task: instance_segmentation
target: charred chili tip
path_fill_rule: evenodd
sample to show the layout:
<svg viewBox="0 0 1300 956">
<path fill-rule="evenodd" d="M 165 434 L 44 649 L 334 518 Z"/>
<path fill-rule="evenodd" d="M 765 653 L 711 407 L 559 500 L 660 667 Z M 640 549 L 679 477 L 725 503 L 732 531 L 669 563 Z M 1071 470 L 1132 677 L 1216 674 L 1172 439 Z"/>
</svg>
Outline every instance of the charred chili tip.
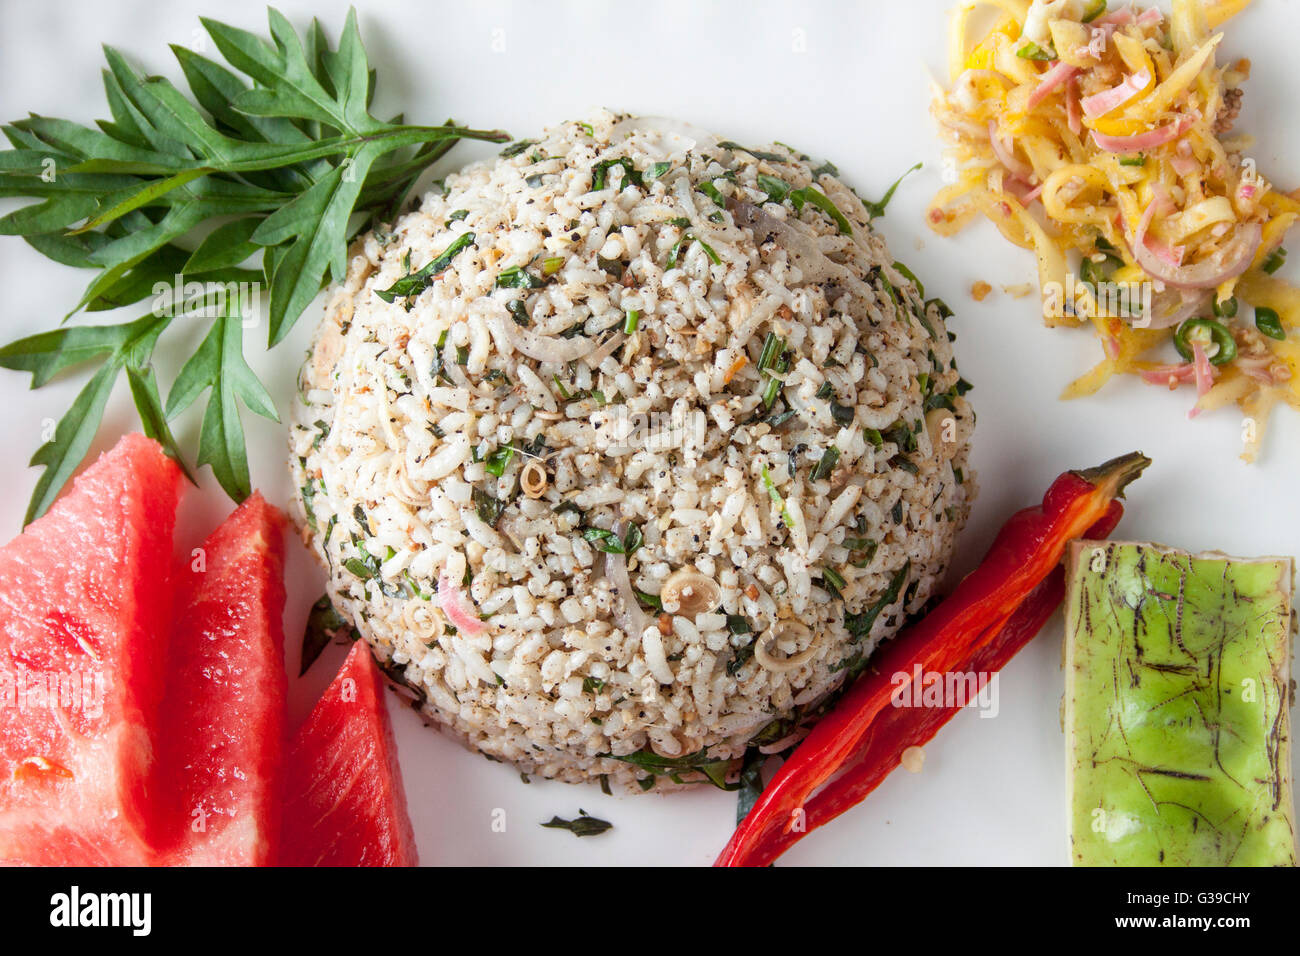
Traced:
<svg viewBox="0 0 1300 956">
<path fill-rule="evenodd" d="M 1073 472 L 1076 476 L 1096 486 L 1108 485 L 1113 489 L 1112 493 L 1114 497 L 1123 498 L 1126 486 L 1138 477 L 1151 463 L 1151 459 L 1140 452 L 1135 451 L 1112 459 L 1098 466 Z"/>
</svg>

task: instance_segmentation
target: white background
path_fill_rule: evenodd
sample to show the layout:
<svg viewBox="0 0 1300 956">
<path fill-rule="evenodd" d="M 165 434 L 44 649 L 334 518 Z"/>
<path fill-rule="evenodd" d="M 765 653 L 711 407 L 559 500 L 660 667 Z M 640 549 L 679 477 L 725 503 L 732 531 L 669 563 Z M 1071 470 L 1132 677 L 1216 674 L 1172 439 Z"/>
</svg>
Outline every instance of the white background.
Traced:
<svg viewBox="0 0 1300 956">
<path fill-rule="evenodd" d="M 1120 536 L 1247 555 L 1300 552 L 1296 496 L 1300 418 L 1280 409 L 1259 464 L 1239 462 L 1240 416 L 1228 410 L 1186 421 L 1190 395 L 1119 381 L 1096 397 L 1066 404 L 1056 399 L 1062 387 L 1096 362 L 1099 349 L 1090 334 L 1042 328 L 1034 298 L 1012 300 L 999 286 L 1034 281 L 1034 260 L 981 223 L 954 241 L 932 236 L 922 221 L 922 208 L 939 183 L 940 152 L 928 113 L 930 74 L 945 76 L 945 0 L 802 3 L 391 2 L 358 4 L 363 40 L 380 73 L 377 116 L 403 111 L 410 122 L 459 121 L 523 136 L 596 107 L 681 118 L 738 141 L 756 144 L 778 139 L 835 162 L 848 182 L 872 199 L 917 159 L 927 166 L 904 184 L 880 227 L 895 253 L 956 310 L 957 354 L 979 417 L 974 456 L 982 491 L 954 561 L 954 574 L 969 571 L 1006 515 L 1038 498 L 1056 474 L 1139 448 L 1156 462 L 1132 489 Z M 1067 861 L 1058 616 L 1002 675 L 997 718 L 962 712 L 927 748 L 923 773 L 892 775 L 862 806 L 807 838 L 783 859 L 788 864 L 1063 864 Z M 596 789 L 536 781 L 525 787 L 510 767 L 489 762 L 422 726 L 415 713 L 390 698 L 410 806 L 424 863 L 708 864 L 725 843 L 734 819 L 734 796 L 711 790 L 610 799 Z M 0 2 L 0 120 L 33 112 L 85 121 L 106 115 L 99 76 L 102 43 L 119 47 L 141 69 L 181 79 L 166 44 L 200 45 L 200 13 L 264 33 L 264 7 L 252 2 L 83 3 Z M 1287 190 L 1300 185 L 1300 129 L 1294 123 L 1294 37 L 1300 34 L 1300 2 L 1260 0 L 1229 28 L 1223 56 L 1250 56 L 1255 66 L 1239 128 L 1256 134 L 1259 169 Z M 17 531 L 38 472 L 23 465 L 39 444 L 43 422 L 60 416 L 87 376 L 76 371 L 37 392 L 27 391 L 27 376 L 0 370 L 0 540 Z M 6 340 L 52 328 L 78 298 L 90 275 L 45 261 L 17 238 L 0 238 L 0 337 Z M 285 411 L 292 397 L 295 373 L 319 313 L 318 302 L 284 344 L 267 353 L 260 328 L 245 341 L 249 361 Z M 277 504 L 289 499 L 283 428 L 245 413 L 253 481 Z M 322 591 L 322 579 L 303 550 L 291 540 L 285 641 L 292 675 L 306 610 Z M 206 470 L 182 510 L 181 540 L 197 542 L 230 507 Z M 332 648 L 305 679 L 291 679 L 292 719 L 299 722 L 342 658 L 343 648 Z M 615 824 L 609 834 L 582 840 L 537 825 L 555 814 L 572 818 L 580 807 Z M 156 359 L 163 387 L 198 340 L 197 328 L 169 330 Z M 300 28 L 315 14 L 335 39 L 347 7 L 336 0 L 279 4 Z M 95 451 L 137 426 L 124 382 L 112 402 Z M 202 401 L 176 424 L 184 449 L 196 448 Z M 439 173 L 493 150 L 470 143 L 457 148 Z M 1000 290 L 978 305 L 967 292 L 976 279 Z M 506 811 L 506 833 L 490 829 L 497 809 Z M 93 321 L 134 319 L 125 311 Z"/>
</svg>

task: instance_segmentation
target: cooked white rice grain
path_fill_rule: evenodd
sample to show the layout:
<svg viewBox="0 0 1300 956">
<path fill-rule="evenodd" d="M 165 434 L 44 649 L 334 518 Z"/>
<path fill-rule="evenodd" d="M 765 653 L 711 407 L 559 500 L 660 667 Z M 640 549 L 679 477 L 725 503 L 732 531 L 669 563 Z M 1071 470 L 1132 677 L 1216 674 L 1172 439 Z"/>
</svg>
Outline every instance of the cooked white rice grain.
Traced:
<svg viewBox="0 0 1300 956">
<path fill-rule="evenodd" d="M 327 568 L 331 600 L 434 720 L 480 751 L 530 772 L 574 782 L 600 777 L 632 791 L 705 779 L 693 766 L 787 738 L 936 588 L 975 490 L 966 455 L 974 420 L 953 360 L 942 308 L 899 271 L 859 201 L 831 172 L 777 144 L 752 152 L 701 133 L 599 112 L 451 176 L 414 211 L 359 240 L 303 368 L 290 456 L 303 535 Z M 446 267 L 423 282 L 404 279 L 454 248 Z M 694 593 L 718 599 L 721 607 L 686 607 Z M 666 586 L 674 589 L 669 614 L 656 607 Z M 682 590 L 683 571 L 708 579 Z"/>
</svg>

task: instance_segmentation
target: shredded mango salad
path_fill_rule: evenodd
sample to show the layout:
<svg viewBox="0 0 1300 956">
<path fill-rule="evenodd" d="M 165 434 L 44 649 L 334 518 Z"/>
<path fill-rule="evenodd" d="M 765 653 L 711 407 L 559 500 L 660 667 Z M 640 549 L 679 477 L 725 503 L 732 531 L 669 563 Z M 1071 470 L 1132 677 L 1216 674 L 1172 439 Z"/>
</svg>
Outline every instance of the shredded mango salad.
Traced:
<svg viewBox="0 0 1300 956">
<path fill-rule="evenodd" d="M 1197 399 L 1188 416 L 1234 404 L 1244 411 L 1244 458 L 1252 462 L 1261 446 L 1269 414 L 1281 402 L 1300 409 L 1300 335 L 1300 291 L 1272 276 L 1285 261 L 1284 235 L 1300 217 L 1300 191 L 1288 194 L 1276 189 L 1250 159 L 1251 138 L 1232 134 L 1250 64 L 1245 59 L 1218 66 L 1224 36 L 1216 28 L 1250 4 L 1250 0 L 1173 0 L 1171 17 L 1154 7 L 1108 10 L 1106 0 L 964 0 L 953 13 L 949 46 L 951 89 L 937 90 L 932 111 L 949 143 L 945 185 L 928 208 L 928 222 L 939 234 L 952 235 L 983 213 L 1008 240 L 1036 254 L 1045 319 L 1049 325 L 1092 326 L 1103 347 L 1103 360 L 1065 390 L 1064 398 L 1092 394 L 1116 374 L 1135 374 L 1151 385 L 1196 387 Z M 992 7 L 992 27 L 972 45 L 971 26 Z"/>
</svg>

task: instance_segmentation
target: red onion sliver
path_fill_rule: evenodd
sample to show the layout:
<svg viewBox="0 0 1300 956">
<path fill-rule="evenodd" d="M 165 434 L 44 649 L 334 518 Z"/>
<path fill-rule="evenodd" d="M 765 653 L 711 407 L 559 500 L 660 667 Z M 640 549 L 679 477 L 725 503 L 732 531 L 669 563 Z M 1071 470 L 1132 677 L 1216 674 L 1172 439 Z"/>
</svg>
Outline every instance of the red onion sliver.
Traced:
<svg viewBox="0 0 1300 956">
<path fill-rule="evenodd" d="M 1195 121 L 1185 116 L 1174 122 L 1150 131 L 1130 136 L 1109 136 L 1093 130 L 1092 137 L 1099 148 L 1111 153 L 1134 153 L 1156 148 L 1177 139 Z"/>
<path fill-rule="evenodd" d="M 1184 321 L 1201 313 L 1206 309 L 1210 293 L 1206 292 L 1185 293 L 1181 290 L 1171 289 L 1152 298 L 1151 315 L 1144 317 L 1144 324 L 1135 323 L 1135 327 L 1156 330 L 1164 329 L 1178 326 Z M 1168 300 L 1177 297 L 1177 303 L 1170 308 L 1166 304 Z"/>
<path fill-rule="evenodd" d="M 1214 379 L 1214 369 L 1202 345 L 1198 342 L 1193 342 L 1193 349 L 1194 359 L 1193 366 L 1197 391 L 1198 401 L 1213 388 Z M 1194 418 L 1202 412 L 1198 404 L 1188 412 L 1188 419 Z"/>
<path fill-rule="evenodd" d="M 439 606 L 450 622 L 464 635 L 472 636 L 483 632 L 484 626 L 481 620 L 467 605 L 467 599 L 459 587 L 451 582 L 444 569 L 440 574 L 438 580 L 437 599 Z"/>
<path fill-rule="evenodd" d="M 989 137 L 994 154 L 1006 169 L 1014 176 L 1027 184 L 1033 175 L 1032 169 L 1018 159 L 1015 155 L 1013 146 L 1009 146 L 1000 136 L 996 120 L 990 119 L 989 124 Z"/>
<path fill-rule="evenodd" d="M 1080 102 L 1084 114 L 1092 119 L 1102 116 L 1121 107 L 1133 99 L 1151 82 L 1152 76 L 1150 70 L 1144 69 L 1135 74 L 1129 75 L 1116 86 L 1084 98 Z"/>
<path fill-rule="evenodd" d="M 1171 215 L 1177 211 L 1177 206 L 1166 186 L 1158 181 L 1151 184 L 1151 189 L 1155 201 L 1156 215 Z"/>
<path fill-rule="evenodd" d="M 1090 27 L 1099 27 L 1108 25 L 1117 26 L 1131 24 L 1134 20 L 1134 14 L 1131 8 L 1122 8 L 1091 21 Z"/>
<path fill-rule="evenodd" d="M 1080 101 L 1077 77 L 1072 77 L 1067 81 L 1066 96 L 1067 118 L 1068 129 L 1077 136 L 1082 134 L 1082 123 Z"/>
<path fill-rule="evenodd" d="M 1189 364 L 1165 365 L 1150 369 L 1143 370 L 1139 375 L 1145 383 L 1153 385 L 1174 387 L 1179 384 L 1189 384 L 1195 380 L 1195 369 L 1193 365 Z"/>
<path fill-rule="evenodd" d="M 1032 109 L 1040 103 L 1058 87 L 1079 73 L 1080 69 L 1067 63 L 1058 61 L 1048 71 L 1043 74 L 1039 84 L 1028 98 L 1028 108 Z"/>
<path fill-rule="evenodd" d="M 1044 188 L 1044 184 L 1040 184 L 1031 189 L 1024 191 L 1017 189 L 1014 184 L 1009 190 L 1015 196 L 1022 206 L 1027 206 L 1039 198 Z M 1027 184 L 1020 184 L 1017 180 L 1016 185 L 1027 186 Z"/>
<path fill-rule="evenodd" d="M 1149 250 L 1167 264 L 1174 267 L 1181 266 L 1185 251 L 1185 247 L 1181 246 L 1171 247 L 1160 242 L 1151 237 L 1147 237 L 1145 244 Z"/>
<path fill-rule="evenodd" d="M 1194 158 L 1179 155 L 1175 155 L 1170 161 L 1170 165 L 1179 176 L 1185 179 L 1195 176 L 1200 170 L 1200 165 Z"/>
<path fill-rule="evenodd" d="M 1263 355 L 1259 356 L 1241 356 L 1234 363 L 1234 367 L 1252 379 L 1264 385 L 1269 386 L 1278 384 L 1278 378 L 1273 371 L 1276 360 L 1272 355 Z"/>
<path fill-rule="evenodd" d="M 1215 260 L 1208 260 L 1188 266 L 1172 266 L 1148 246 L 1147 231 L 1155 211 L 1155 204 L 1148 206 L 1130 242 L 1131 251 L 1138 263 L 1149 276 L 1175 288 L 1186 289 L 1211 289 L 1244 273 L 1250 266 L 1262 240 L 1262 227 L 1257 223 L 1248 223 L 1241 226 L 1231 243 L 1222 249 Z"/>
</svg>

